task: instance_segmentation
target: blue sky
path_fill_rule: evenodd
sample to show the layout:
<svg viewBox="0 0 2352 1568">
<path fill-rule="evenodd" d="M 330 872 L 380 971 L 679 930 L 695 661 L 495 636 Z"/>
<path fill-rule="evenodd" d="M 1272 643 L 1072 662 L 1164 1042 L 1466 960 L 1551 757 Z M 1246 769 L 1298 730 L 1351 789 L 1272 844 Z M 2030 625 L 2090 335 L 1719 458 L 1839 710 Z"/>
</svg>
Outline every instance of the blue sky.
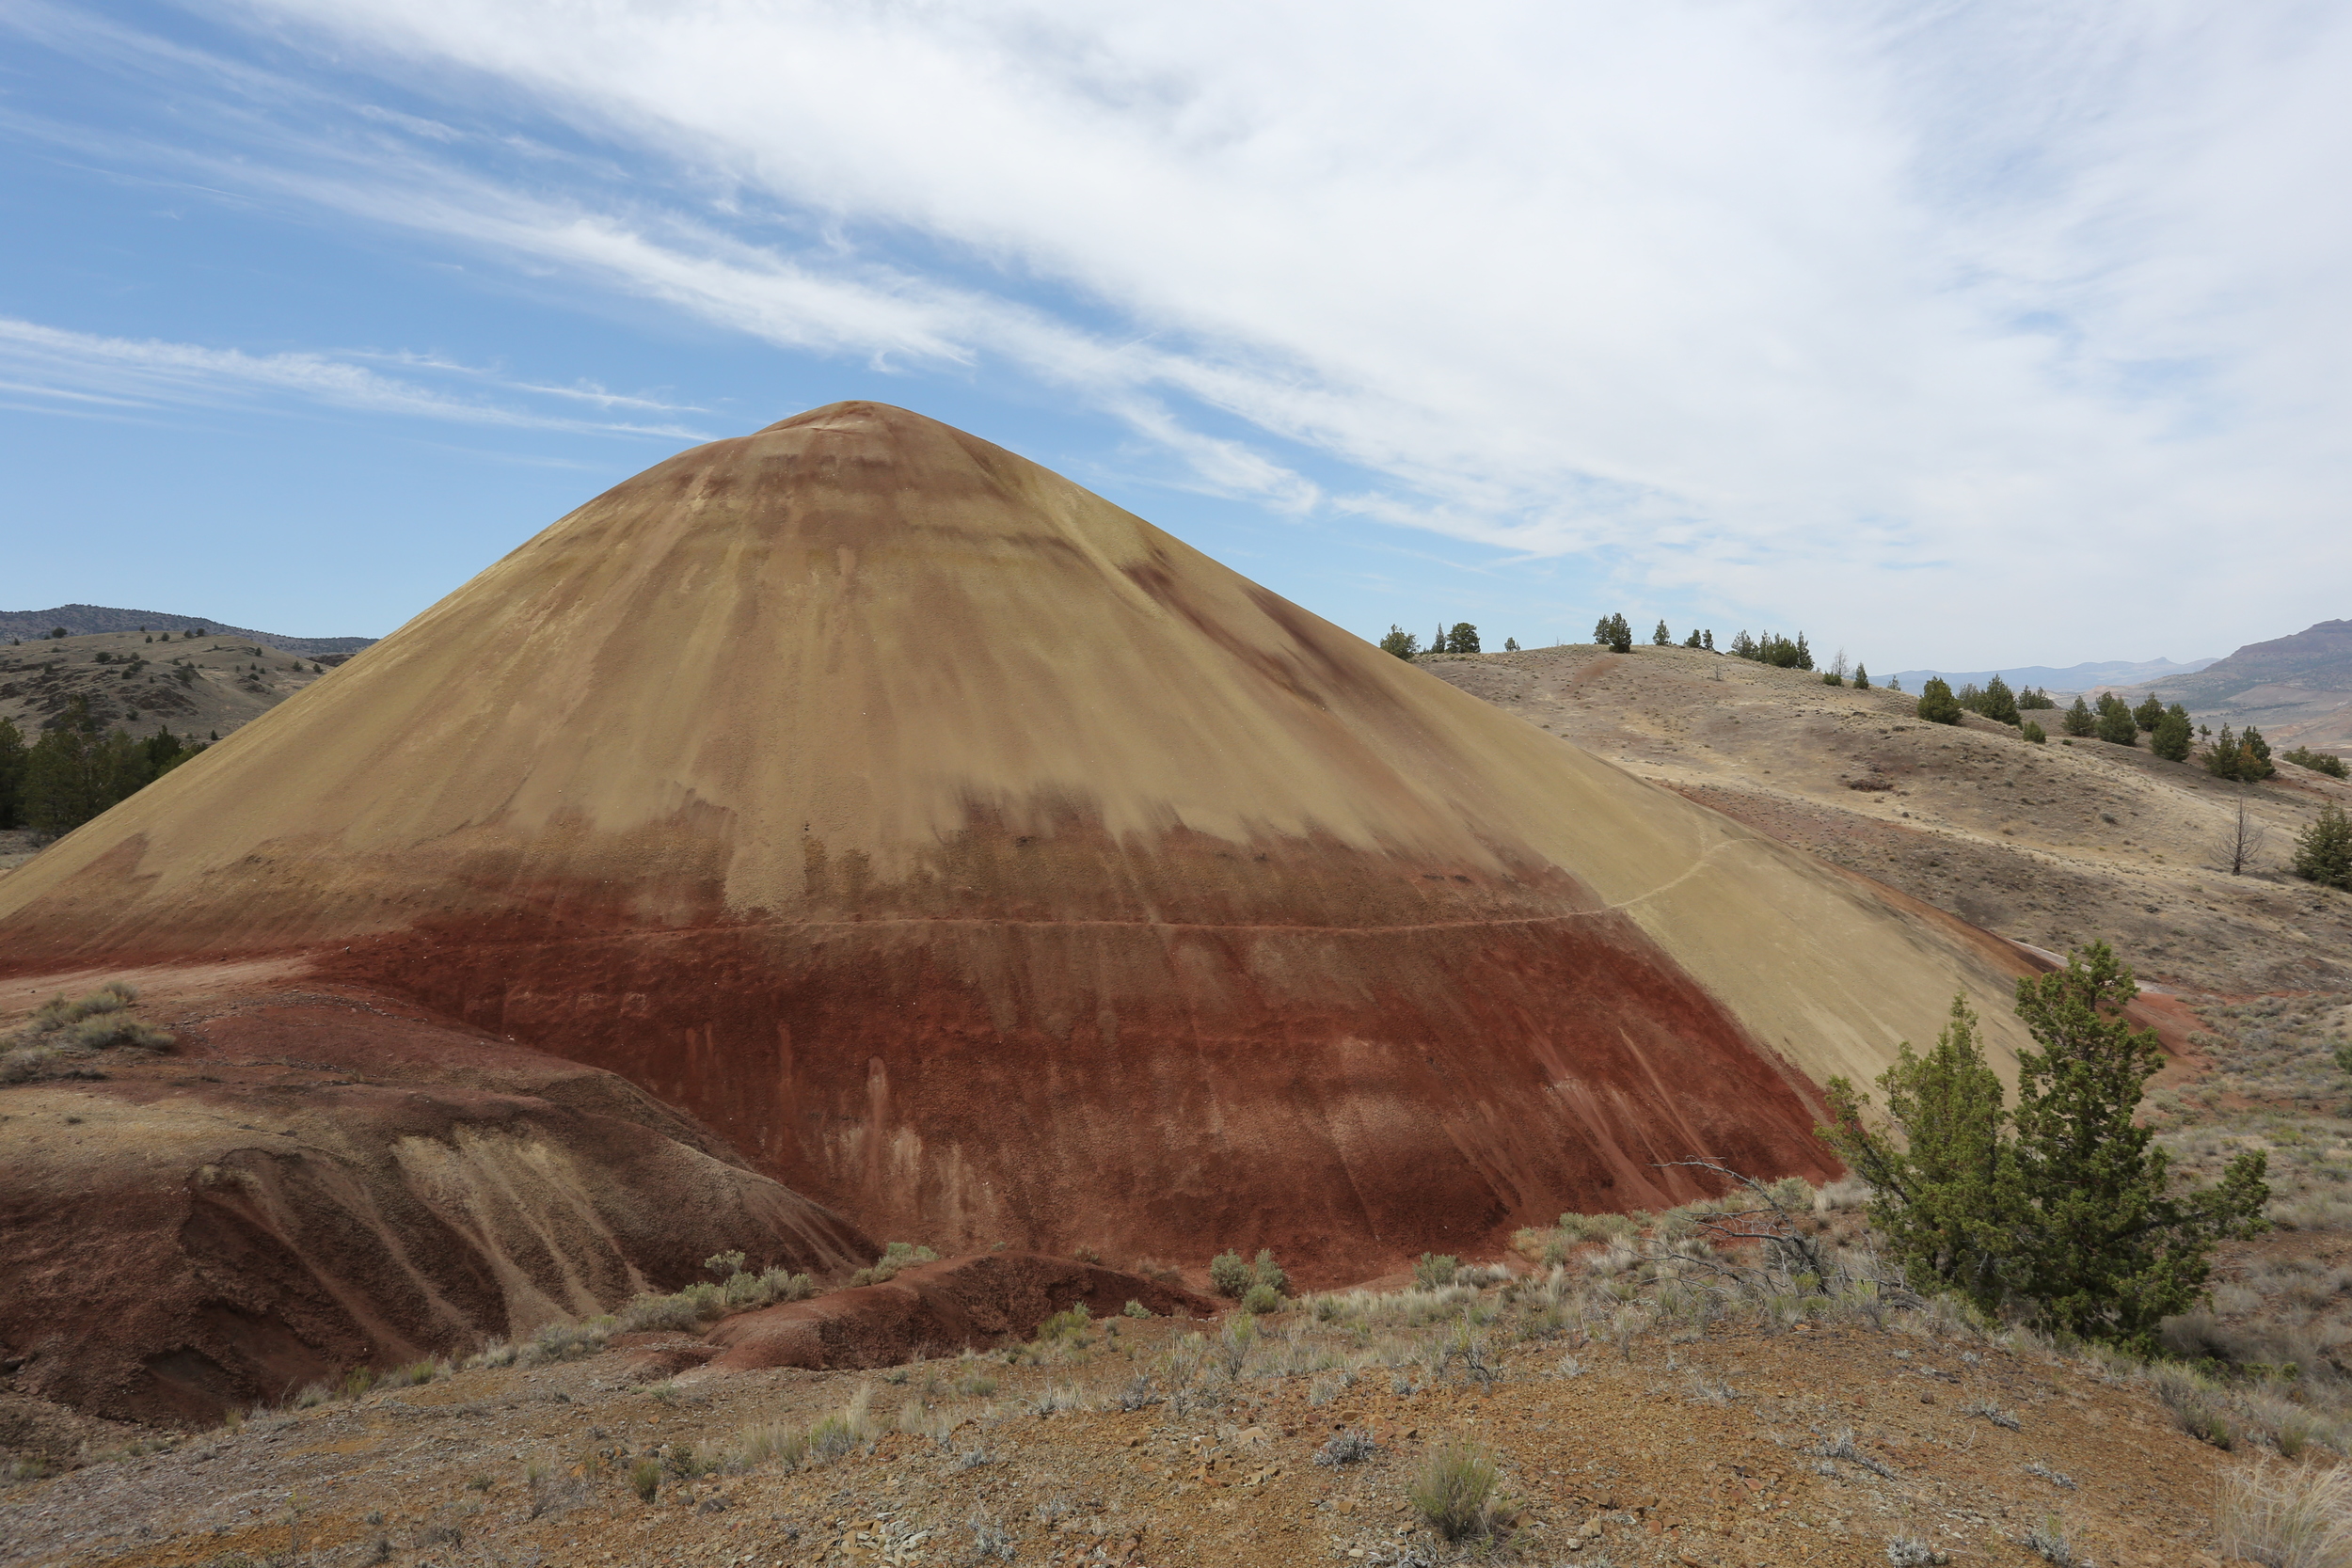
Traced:
<svg viewBox="0 0 2352 1568">
<path fill-rule="evenodd" d="M 208 615 L 297 635 L 383 634 L 583 499 L 685 446 L 841 398 L 876 397 L 940 417 L 1066 472 L 1312 610 L 1366 635 L 1462 618 L 1529 643 L 1586 637 L 1596 615 L 1807 633 L 1884 670 L 2205 656 L 2352 611 L 2349 438 L 2352 12 L 2326 5 L 1545 4 L 693 4 L 497 0 L 274 0 L 183 6 L 0 4 L 0 609 L 83 600 Z"/>
</svg>

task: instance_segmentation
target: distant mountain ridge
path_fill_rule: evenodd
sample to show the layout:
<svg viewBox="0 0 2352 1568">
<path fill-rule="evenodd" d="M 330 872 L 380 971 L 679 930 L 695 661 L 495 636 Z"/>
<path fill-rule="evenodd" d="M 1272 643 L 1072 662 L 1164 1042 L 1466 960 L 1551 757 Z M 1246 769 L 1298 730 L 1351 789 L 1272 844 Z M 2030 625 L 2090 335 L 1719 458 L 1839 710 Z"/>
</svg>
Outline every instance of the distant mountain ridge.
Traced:
<svg viewBox="0 0 2352 1568">
<path fill-rule="evenodd" d="M 354 653 L 372 644 L 376 639 L 353 637 L 292 637 L 232 626 L 214 618 L 156 611 L 72 604 L 41 610 L 0 612 L 0 636 L 30 640 L 47 635 L 60 626 L 71 635 L 145 630 L 176 632 L 191 628 L 245 638 L 289 653 L 310 656 Z"/>
<path fill-rule="evenodd" d="M 2181 702 L 2199 721 L 2209 725 L 2256 723 L 2272 741 L 2342 753 L 2352 752 L 2352 619 L 2323 621 L 2291 636 L 2247 645 L 2199 672 L 2161 679 L 2149 684 L 2166 702 Z"/>
<path fill-rule="evenodd" d="M 2224 700 L 2265 685 L 2286 685 L 2311 691 L 2352 691 L 2352 619 L 2320 622 L 2294 635 L 2245 646 L 2194 673 L 2158 678 L 2165 689 L 2187 699 Z"/>
<path fill-rule="evenodd" d="M 2169 660 L 2088 662 L 2070 667 L 2010 666 L 1994 671 L 1959 672 L 1929 669 L 1897 672 L 1894 677 L 1914 691 L 1928 678 L 1939 676 L 1956 687 L 1970 682 L 1981 686 L 1996 673 L 2014 689 L 2032 687 L 2069 692 L 2085 692 L 2101 687 L 2136 686 L 2193 674 L 2224 661 L 2217 657 L 2177 662 Z"/>
</svg>

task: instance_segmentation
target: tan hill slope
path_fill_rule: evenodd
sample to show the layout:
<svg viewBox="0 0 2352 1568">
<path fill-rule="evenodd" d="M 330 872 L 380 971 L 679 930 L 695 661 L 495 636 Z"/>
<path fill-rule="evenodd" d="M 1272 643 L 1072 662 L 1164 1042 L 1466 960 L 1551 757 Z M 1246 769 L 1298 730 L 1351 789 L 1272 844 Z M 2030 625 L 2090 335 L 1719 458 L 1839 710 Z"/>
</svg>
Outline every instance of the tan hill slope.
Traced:
<svg viewBox="0 0 2352 1568">
<path fill-rule="evenodd" d="M 1821 1172 L 1813 1084 L 1832 1072 L 1875 1073 L 1894 1039 L 1931 1036 L 1956 989 L 1978 998 L 2006 1064 L 2015 952 L 1559 742 L 1330 626 L 1055 474 L 918 415 L 853 403 L 681 454 L 582 506 L 355 660 L 0 881 L 0 963 L 23 969 L 277 953 L 618 1073 L 712 1123 L 779 1179 L 883 1235 L 1168 1256 L 1270 1243 L 1325 1277 L 1575 1209 L 1656 1205 L 1691 1183 L 1657 1164 L 1704 1150 L 1758 1169 Z"/>
<path fill-rule="evenodd" d="M 80 696 L 102 729 L 119 727 L 142 737 L 161 727 L 201 740 L 214 734 L 226 736 L 310 685 L 343 656 L 306 658 L 267 644 L 212 637 L 188 640 L 129 630 L 0 644 L 0 718 L 11 720 L 29 741 Z"/>
<path fill-rule="evenodd" d="M 1914 715 L 1916 695 L 1824 686 L 1818 675 L 1683 649 L 1567 647 L 1422 660 L 1428 672 L 1547 731 L 1786 841 L 2014 940 L 2058 953 L 2096 938 L 2111 941 L 2147 981 L 2230 993 L 2352 987 L 2352 899 L 2282 875 L 2295 833 L 2330 799 L 2352 803 L 2347 785 L 2284 763 L 2279 779 L 2248 789 L 2149 753 L 2089 739 L 2027 746 L 2013 729 L 1969 715 L 1961 727 L 1922 724 Z M 2248 877 L 2225 870 L 2241 797 L 2262 841 Z"/>
</svg>

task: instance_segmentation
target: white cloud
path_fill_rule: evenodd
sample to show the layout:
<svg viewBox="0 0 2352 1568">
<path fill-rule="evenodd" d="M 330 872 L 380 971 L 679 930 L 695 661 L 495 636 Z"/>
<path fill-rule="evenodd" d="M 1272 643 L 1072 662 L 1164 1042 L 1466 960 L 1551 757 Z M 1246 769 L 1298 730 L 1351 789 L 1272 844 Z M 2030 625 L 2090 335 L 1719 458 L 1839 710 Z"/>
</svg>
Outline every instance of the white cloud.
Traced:
<svg viewBox="0 0 2352 1568">
<path fill-rule="evenodd" d="M 29 401 L 18 406 L 100 404 L 127 411 L 164 406 L 217 406 L 225 400 L 272 399 L 288 408 L 323 407 L 516 428 L 693 439 L 709 438 L 688 428 L 583 420 L 458 398 L 373 371 L 345 359 L 392 358 L 427 370 L 466 370 L 427 356 L 354 355 L 340 358 L 314 353 L 262 355 L 175 342 L 95 336 L 0 316 L 0 388 Z M 571 388 L 538 388 L 502 382 L 513 388 L 650 409 L 664 405 Z"/>
<path fill-rule="evenodd" d="M 358 110 L 367 135 L 340 139 L 316 90 L 232 72 L 241 99 L 301 125 L 313 144 L 216 166 L 218 176 L 556 268 L 789 348 L 977 378 L 1017 373 L 1121 420 L 1217 491 L 1424 530 L 1539 558 L 1581 551 L 1618 583 L 1728 616 L 1756 609 L 1943 658 L 2058 619 L 2098 651 L 2201 652 L 2343 609 L 2352 535 L 2344 526 L 2352 212 L 2333 194 L 2352 142 L 2352 18 L 2295 5 L 1814 4 L 1772 0 L 1607 5 L 1200 0 L 1180 8 L 1063 1 L 713 7 L 669 0 L 254 0 L 230 14 L 375 78 L 413 110 Z M 1937 642 L 1917 630 L 1928 601 L 1973 606 Z M 479 150 L 519 143 L 528 169 Z"/>
</svg>

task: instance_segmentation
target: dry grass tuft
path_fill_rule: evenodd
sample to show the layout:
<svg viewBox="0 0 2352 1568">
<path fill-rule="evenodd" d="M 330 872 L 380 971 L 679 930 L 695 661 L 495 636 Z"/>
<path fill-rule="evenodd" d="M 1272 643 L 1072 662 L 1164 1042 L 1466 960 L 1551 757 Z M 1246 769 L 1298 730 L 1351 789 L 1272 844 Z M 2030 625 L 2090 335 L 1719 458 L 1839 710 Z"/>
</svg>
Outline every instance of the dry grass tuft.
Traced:
<svg viewBox="0 0 2352 1568">
<path fill-rule="evenodd" d="M 2292 1465 L 2267 1461 L 2232 1470 L 2223 1481 L 2218 1521 L 2222 1554 L 2246 1559 L 2271 1568 L 2352 1568 L 2352 1474 L 2344 1466 Z"/>
</svg>

